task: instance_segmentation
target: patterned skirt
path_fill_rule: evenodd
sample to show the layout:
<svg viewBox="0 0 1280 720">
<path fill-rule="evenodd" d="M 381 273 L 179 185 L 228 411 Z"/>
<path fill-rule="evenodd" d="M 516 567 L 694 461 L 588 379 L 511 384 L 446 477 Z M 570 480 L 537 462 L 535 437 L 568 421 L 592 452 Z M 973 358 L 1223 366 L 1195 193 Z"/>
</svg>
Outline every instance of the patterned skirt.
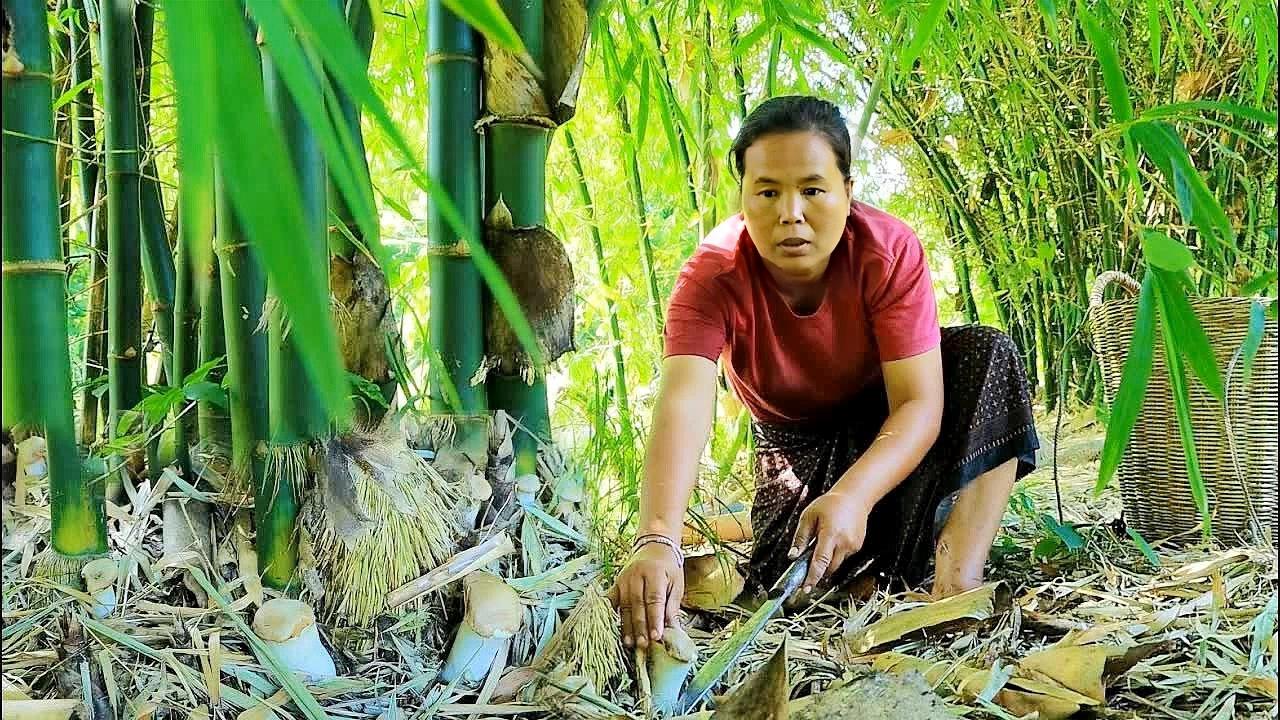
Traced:
<svg viewBox="0 0 1280 720">
<path fill-rule="evenodd" d="M 838 585 L 853 579 L 850 574 L 871 562 L 870 571 L 915 588 L 927 575 L 938 536 L 960 490 L 978 476 L 1016 457 L 1018 479 L 1032 471 L 1039 442 L 1033 422 L 1028 383 L 1017 347 L 1005 333 L 983 326 L 942 328 L 940 348 L 944 375 L 944 407 L 940 435 L 916 469 L 871 510 L 863 549 L 848 559 L 832 579 Z M 824 419 L 793 423 L 754 423 L 756 488 L 751 520 L 755 542 L 747 570 L 755 588 L 769 588 L 788 565 L 787 555 L 802 511 L 813 499 L 828 491 L 872 443 L 888 415 L 888 402 L 882 380 L 866 388 L 840 412 Z"/>
</svg>

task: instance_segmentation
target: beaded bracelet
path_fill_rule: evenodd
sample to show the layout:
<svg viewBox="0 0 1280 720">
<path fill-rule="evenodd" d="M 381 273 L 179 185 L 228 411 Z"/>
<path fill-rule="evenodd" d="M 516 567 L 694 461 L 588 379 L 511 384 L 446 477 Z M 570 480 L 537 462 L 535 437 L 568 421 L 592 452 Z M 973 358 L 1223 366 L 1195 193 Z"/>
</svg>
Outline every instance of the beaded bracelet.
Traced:
<svg viewBox="0 0 1280 720">
<path fill-rule="evenodd" d="M 637 537 L 633 544 L 632 551 L 633 554 L 637 552 L 644 546 L 650 544 L 661 544 L 667 546 L 672 552 L 677 562 L 678 566 L 683 567 L 684 559 L 683 553 L 675 541 L 668 536 L 656 533 L 649 533 Z"/>
</svg>

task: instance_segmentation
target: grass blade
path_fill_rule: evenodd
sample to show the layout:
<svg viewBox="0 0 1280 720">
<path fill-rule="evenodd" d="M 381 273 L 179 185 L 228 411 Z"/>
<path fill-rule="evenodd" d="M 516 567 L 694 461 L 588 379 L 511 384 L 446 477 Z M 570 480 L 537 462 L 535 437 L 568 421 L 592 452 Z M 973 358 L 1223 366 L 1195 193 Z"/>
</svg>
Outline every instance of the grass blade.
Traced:
<svg viewBox="0 0 1280 720">
<path fill-rule="evenodd" d="M 1117 52 L 1113 36 L 1103 28 L 1082 2 L 1078 6 L 1078 11 L 1086 36 L 1093 47 L 1101 68 L 1114 119 L 1118 122 L 1129 122 L 1133 117 L 1133 110 L 1128 87 Z"/>
<path fill-rule="evenodd" d="M 1192 423 L 1190 404 L 1185 375 L 1170 317 L 1164 313 L 1168 301 L 1161 281 L 1155 281 L 1154 288 L 1157 302 L 1162 315 L 1160 324 L 1174 401 L 1175 414 L 1183 450 L 1189 484 L 1193 500 L 1201 517 L 1202 534 L 1206 538 L 1210 536 L 1212 527 L 1204 481 L 1199 464 Z"/>
<path fill-rule="evenodd" d="M 1189 282 L 1184 272 L 1174 273 L 1156 268 L 1151 268 L 1150 272 L 1154 275 L 1159 293 L 1159 309 L 1163 322 L 1173 340 L 1174 344 L 1189 361 L 1193 370 L 1207 389 L 1221 402 L 1224 397 L 1222 376 L 1209 339 L 1186 295 Z"/>
<path fill-rule="evenodd" d="M 369 111 L 373 119 L 386 134 L 408 168 L 417 185 L 428 194 L 452 229 L 468 246 L 472 259 L 488 286 L 496 303 L 510 322 L 532 362 L 542 364 L 541 352 L 531 327 L 505 277 L 493 261 L 481 242 L 468 231 L 449 195 L 430 175 L 392 119 L 386 107 L 371 85 L 360 52 L 347 28 L 345 20 L 337 9 L 325 3 L 310 3 L 299 0 L 281 0 L 280 4 L 290 19 L 295 30 L 308 37 L 308 44 L 321 58 L 332 77 L 353 102 Z"/>
<path fill-rule="evenodd" d="M 1157 231 L 1145 230 L 1142 235 L 1143 256 L 1151 264 L 1162 269 L 1174 272 L 1181 272 L 1195 265 L 1195 260 L 1189 248 L 1181 242 Z"/>
<path fill-rule="evenodd" d="M 1251 304 L 1249 325 L 1242 351 L 1244 367 L 1243 378 L 1246 386 L 1250 383 L 1255 359 L 1264 335 L 1266 319 L 1266 308 L 1264 303 L 1256 301 Z"/>
<path fill-rule="evenodd" d="M 1098 480 L 1094 492 L 1101 492 L 1110 482 L 1119 464 L 1142 405 L 1152 366 L 1155 316 L 1153 278 L 1149 274 L 1143 281 L 1138 301 L 1135 325 L 1119 388 L 1114 402 L 1101 456 Z"/>
<path fill-rule="evenodd" d="M 905 74 L 910 72 L 915 62 L 921 55 L 933 36 L 934 31 L 947 7 L 947 0 L 932 0 L 920 17 L 911 33 L 912 40 L 902 52 L 899 57 L 898 68 L 900 73 Z"/>
<path fill-rule="evenodd" d="M 1137 122 L 1131 129 L 1132 136 L 1161 170 L 1174 189 L 1185 220 L 1194 225 L 1206 239 L 1229 246 L 1239 252 L 1235 246 L 1234 233 L 1229 220 L 1218 201 L 1209 190 L 1203 178 L 1192 164 L 1185 146 L 1173 127 L 1164 122 Z M 1184 194 L 1190 207 L 1183 207 Z"/>
<path fill-rule="evenodd" d="M 1161 567 L 1161 562 L 1159 556 L 1141 534 L 1137 530 L 1132 527 L 1127 527 L 1126 530 L 1130 538 L 1134 541 L 1135 545 L 1152 566 L 1156 568 Z"/>
<path fill-rule="evenodd" d="M 305 716 L 311 720 L 329 720 L 329 716 L 295 674 L 282 663 L 271 648 L 257 636 L 238 614 L 230 608 L 230 603 L 214 588 L 200 568 L 190 568 L 192 575 L 205 591 L 209 598 L 213 600 L 249 643 L 255 655 L 262 664 L 271 670 L 282 687 Z"/>
</svg>

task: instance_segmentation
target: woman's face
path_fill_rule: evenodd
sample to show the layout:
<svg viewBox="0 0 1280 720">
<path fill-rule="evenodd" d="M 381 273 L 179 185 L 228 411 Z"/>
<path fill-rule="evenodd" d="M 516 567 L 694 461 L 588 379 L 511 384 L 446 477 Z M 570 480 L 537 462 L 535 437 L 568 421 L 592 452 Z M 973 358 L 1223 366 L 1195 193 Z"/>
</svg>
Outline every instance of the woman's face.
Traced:
<svg viewBox="0 0 1280 720">
<path fill-rule="evenodd" d="M 836 156 L 828 140 L 816 132 L 803 131 L 765 135 L 754 141 L 744 153 L 741 205 L 749 234 L 761 257 L 786 279 L 801 282 L 819 280 L 825 271 L 830 257 L 841 237 L 850 211 L 851 181 L 845 180 L 838 166 Z"/>
</svg>

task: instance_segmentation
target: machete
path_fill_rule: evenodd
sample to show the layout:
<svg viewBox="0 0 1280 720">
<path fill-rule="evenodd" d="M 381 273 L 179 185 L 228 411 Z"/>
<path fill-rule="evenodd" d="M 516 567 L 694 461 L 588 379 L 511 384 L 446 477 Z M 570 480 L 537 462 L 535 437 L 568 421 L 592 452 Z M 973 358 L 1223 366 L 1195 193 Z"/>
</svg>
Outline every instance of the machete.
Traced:
<svg viewBox="0 0 1280 720">
<path fill-rule="evenodd" d="M 808 572 L 810 560 L 816 543 L 811 540 L 808 546 L 781 576 L 770 591 L 766 600 L 744 624 L 698 670 L 680 697 L 675 715 L 688 713 L 724 675 L 747 646 L 756 638 L 766 625 L 779 611 L 788 598 L 801 586 Z"/>
</svg>

